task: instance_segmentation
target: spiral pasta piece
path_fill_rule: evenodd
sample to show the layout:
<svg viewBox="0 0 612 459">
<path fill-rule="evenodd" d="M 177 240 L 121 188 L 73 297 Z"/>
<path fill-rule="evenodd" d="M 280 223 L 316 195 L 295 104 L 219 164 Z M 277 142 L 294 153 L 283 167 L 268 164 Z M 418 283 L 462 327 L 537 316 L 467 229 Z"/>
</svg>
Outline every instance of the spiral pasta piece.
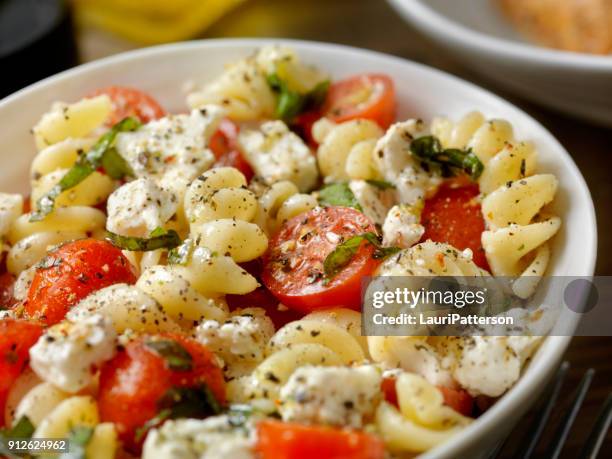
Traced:
<svg viewBox="0 0 612 459">
<path fill-rule="evenodd" d="M 373 121 L 362 119 L 336 124 L 324 118 L 313 125 L 313 135 L 316 141 L 320 144 L 317 151 L 317 157 L 320 170 L 326 180 L 331 182 L 352 179 L 376 179 L 379 175 L 374 158 L 374 149 L 376 142 L 383 134 L 381 128 Z"/>
<path fill-rule="evenodd" d="M 445 406 L 442 394 L 437 388 L 418 375 L 403 372 L 396 380 L 399 410 L 385 402 L 380 404 L 376 414 L 376 426 L 382 437 L 385 444 L 391 451 L 419 453 L 430 449 L 444 442 L 470 424 L 472 420 Z"/>
<path fill-rule="evenodd" d="M 185 196 L 185 210 L 187 219 L 190 225 L 190 236 L 197 246 L 182 272 L 195 289 L 205 295 L 225 293 L 245 294 L 255 289 L 259 285 L 255 279 L 236 263 L 252 260 L 262 255 L 267 248 L 268 239 L 259 225 L 250 222 L 257 215 L 258 205 L 256 196 L 246 188 L 246 179 L 237 169 L 226 167 L 209 170 L 203 174 L 190 185 Z"/>
<path fill-rule="evenodd" d="M 432 131 L 445 147 L 472 149 L 484 165 L 484 169 L 478 181 L 483 198 L 482 211 L 488 229 L 482 235 L 482 244 L 493 275 L 516 277 L 513 292 L 519 297 L 528 298 L 535 290 L 538 281 L 524 279 L 529 276 L 541 277 L 546 269 L 549 257 L 547 242 L 559 231 L 561 220 L 556 216 L 540 216 L 546 206 L 553 201 L 558 185 L 557 179 L 551 174 L 533 174 L 537 164 L 537 152 L 532 144 L 515 141 L 511 124 L 503 120 L 486 120 L 479 112 L 471 112 L 456 123 L 444 118 L 437 118 L 432 123 Z"/>
<path fill-rule="evenodd" d="M 293 50 L 284 47 L 274 46 L 268 46 L 263 48 L 256 53 L 231 65 L 216 79 L 202 86 L 197 88 L 188 95 L 187 102 L 191 107 L 196 108 L 209 103 L 223 106 L 231 118 L 240 121 L 248 121 L 272 118 L 275 110 L 276 98 L 267 81 L 267 76 L 274 73 L 287 82 L 291 89 L 300 92 L 306 92 L 313 88 L 317 83 L 325 79 L 324 75 L 317 70 L 301 63 Z"/>
<path fill-rule="evenodd" d="M 296 185 L 289 181 L 280 181 L 267 188 L 258 199 L 258 210 L 254 220 L 264 231 L 268 235 L 274 234 L 280 227 L 284 223 L 295 216 L 313 209 L 318 206 L 317 198 L 309 194 L 300 193 Z"/>
</svg>

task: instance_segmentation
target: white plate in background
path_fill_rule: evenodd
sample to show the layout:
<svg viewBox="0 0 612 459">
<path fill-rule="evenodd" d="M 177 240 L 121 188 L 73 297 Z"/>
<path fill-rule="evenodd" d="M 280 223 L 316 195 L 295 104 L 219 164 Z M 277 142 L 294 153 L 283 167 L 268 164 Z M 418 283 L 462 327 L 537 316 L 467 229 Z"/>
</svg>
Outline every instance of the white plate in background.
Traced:
<svg viewBox="0 0 612 459">
<path fill-rule="evenodd" d="M 219 74 L 227 63 L 252 53 L 257 48 L 267 44 L 280 43 L 293 47 L 303 61 L 318 65 L 336 78 L 362 72 L 384 72 L 392 77 L 396 85 L 400 118 L 419 117 L 427 121 L 436 115 L 446 115 L 455 119 L 472 110 L 480 110 L 488 117 L 503 117 L 513 124 L 517 138 L 533 140 L 539 152 L 539 171 L 555 173 L 560 183 L 554 211 L 563 219 L 562 229 L 554 240 L 550 274 L 561 275 L 589 276 L 593 274 L 596 256 L 597 238 L 594 208 L 587 186 L 571 157 L 549 132 L 530 116 L 506 101 L 478 87 L 435 69 L 384 54 L 337 45 L 287 40 L 204 40 L 156 47 L 125 53 L 81 66 L 49 78 L 22 90 L 0 101 L 0 191 L 28 192 L 29 167 L 35 151 L 30 129 L 55 100 L 74 101 L 95 89 L 113 84 L 133 86 L 149 92 L 169 111 L 187 110 L 182 89 L 188 80 L 206 81 Z M 446 443 L 421 456 L 425 458 L 483 458 L 511 429 L 540 393 L 553 373 L 570 341 L 570 337 L 550 337 L 545 340 L 519 382 L 489 410 L 461 433 Z"/>
<path fill-rule="evenodd" d="M 567 113 L 607 126 L 612 128 L 612 56 L 591 55 L 545 48 L 527 42 L 518 36 L 506 21 L 492 0 L 388 0 L 391 5 L 409 22 L 428 37 L 447 48 L 459 59 L 471 68 L 508 89 L 528 99 Z"/>
</svg>

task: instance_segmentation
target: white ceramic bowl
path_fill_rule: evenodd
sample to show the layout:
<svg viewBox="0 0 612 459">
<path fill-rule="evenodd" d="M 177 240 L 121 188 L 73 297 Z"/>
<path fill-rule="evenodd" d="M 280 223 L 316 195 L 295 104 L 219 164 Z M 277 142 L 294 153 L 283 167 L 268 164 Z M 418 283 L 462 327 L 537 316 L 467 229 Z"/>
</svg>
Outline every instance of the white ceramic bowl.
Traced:
<svg viewBox="0 0 612 459">
<path fill-rule="evenodd" d="M 400 118 L 417 116 L 429 121 L 434 115 L 444 114 L 456 118 L 476 108 L 489 117 L 504 117 L 512 122 L 519 137 L 532 140 L 539 149 L 541 170 L 554 173 L 561 183 L 555 208 L 565 223 L 561 232 L 555 239 L 552 274 L 592 276 L 595 261 L 597 240 L 594 209 L 585 181 L 567 152 L 539 123 L 520 110 L 496 96 L 460 79 L 422 65 L 382 54 L 342 46 L 286 40 L 282 42 L 295 48 L 303 60 L 317 65 L 330 72 L 333 77 L 341 77 L 360 72 L 386 72 L 396 82 Z M 0 182 L 2 191 L 27 192 L 29 164 L 35 153 L 30 129 L 55 100 L 75 101 L 96 88 L 112 84 L 135 86 L 151 93 L 170 111 L 186 110 L 182 88 L 185 82 L 192 79 L 207 80 L 221 72 L 224 64 L 249 54 L 257 47 L 278 41 L 252 40 L 211 40 L 157 47 L 126 53 L 78 67 L 42 81 L 12 95 L 0 102 L 0 136 L 2 143 L 0 158 Z M 546 339 L 518 384 L 496 404 L 460 435 L 423 456 L 429 458 L 479 457 L 492 448 L 510 429 L 535 399 L 554 371 L 571 339 L 564 337 L 551 337 Z"/>
<path fill-rule="evenodd" d="M 491 0 L 388 0 L 403 17 L 430 38 L 452 51 L 454 55 L 470 67 L 514 92 L 553 108 L 608 126 L 612 126 L 612 56 L 601 56 L 555 50 L 536 46 L 521 39 L 504 19 Z"/>
</svg>

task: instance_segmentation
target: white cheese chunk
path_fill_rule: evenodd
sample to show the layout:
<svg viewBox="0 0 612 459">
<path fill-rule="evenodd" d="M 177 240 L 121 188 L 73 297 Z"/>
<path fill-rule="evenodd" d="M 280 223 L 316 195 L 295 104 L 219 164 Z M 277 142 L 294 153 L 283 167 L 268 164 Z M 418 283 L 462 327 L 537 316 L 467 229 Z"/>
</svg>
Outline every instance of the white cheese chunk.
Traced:
<svg viewBox="0 0 612 459">
<path fill-rule="evenodd" d="M 511 388 L 519 378 L 525 361 L 532 355 L 542 338 L 535 336 L 475 336 L 466 340 L 461 357 L 454 365 L 453 375 L 459 384 L 473 395 L 485 395 L 491 397 L 498 397 Z"/>
<path fill-rule="evenodd" d="M 133 132 L 121 133 L 117 135 L 116 146 L 117 150 L 128 162 L 137 177 L 144 177 L 151 176 L 159 179 L 161 183 L 169 188 L 176 182 L 181 182 L 178 186 L 183 187 L 211 166 L 214 161 L 214 155 L 207 147 L 209 139 L 215 131 L 224 113 L 222 108 L 212 105 L 207 105 L 188 114 L 169 115 L 160 119 L 152 121 Z"/>
<path fill-rule="evenodd" d="M 311 424 L 325 424 L 345 427 L 360 428 L 371 419 L 381 396 L 380 386 L 382 378 L 379 370 L 372 365 L 356 367 L 329 367 L 307 366 L 298 368 L 291 376 L 280 392 L 281 403 L 279 410 L 284 421 Z"/>
<path fill-rule="evenodd" d="M 389 210 L 394 203 L 395 197 L 395 191 L 391 188 L 382 189 L 363 180 L 350 180 L 349 187 L 362 208 L 364 214 L 371 219 L 374 223 L 381 224 L 384 222 Z"/>
<path fill-rule="evenodd" d="M 106 226 L 109 231 L 125 236 L 148 237 L 153 230 L 164 225 L 177 211 L 178 199 L 175 194 L 160 187 L 151 178 L 139 178 L 120 187 L 109 196 L 107 206 L 108 217 Z"/>
<path fill-rule="evenodd" d="M 115 344 L 116 332 L 110 320 L 100 315 L 94 315 L 82 321 L 73 323 L 65 321 L 48 328 L 38 341 L 30 350 L 30 364 L 32 368 L 40 378 L 69 393 L 75 393 L 91 384 L 97 368 L 104 362 L 112 358 L 115 352 Z"/>
<path fill-rule="evenodd" d="M 393 206 L 388 213 L 385 219 L 382 227 L 383 233 L 383 244 L 387 246 L 395 246 L 403 248 L 407 248 L 417 243 L 421 238 L 424 233 L 424 227 L 419 223 L 421 207 L 401 204 Z"/>
<path fill-rule="evenodd" d="M 294 183 L 301 192 L 308 191 L 314 187 L 318 179 L 318 173 L 315 156 L 311 152 L 307 145 L 281 121 L 270 121 L 262 124 L 258 130 L 246 130 L 239 135 L 239 143 L 242 151 L 255 172 L 268 185 L 284 180 L 288 180 Z"/>
<path fill-rule="evenodd" d="M 256 441 L 255 432 L 251 425 L 235 426 L 227 415 L 218 415 L 203 420 L 191 419 L 167 420 L 161 427 L 151 430 L 148 434 L 143 449 L 143 459 L 171 458 L 180 459 L 255 459 L 254 446 Z"/>
<path fill-rule="evenodd" d="M 230 317 L 222 323 L 215 320 L 205 320 L 196 327 L 196 338 L 216 354 L 222 358 L 225 364 L 225 373 L 234 376 L 239 376 L 253 369 L 255 365 L 264 359 L 266 346 L 274 333 L 274 326 L 271 320 L 262 308 L 247 308 L 234 311 Z"/>
<path fill-rule="evenodd" d="M 386 180 L 394 184 L 397 190 L 398 202 L 412 204 L 432 194 L 441 181 L 439 175 L 425 170 L 420 166 L 420 162 L 413 157 L 409 147 L 414 138 L 427 134 L 421 121 L 412 119 L 392 125 L 381 139 L 376 143 L 374 158 L 378 169 Z"/>
<path fill-rule="evenodd" d="M 19 194 L 0 193 L 0 239 L 2 239 L 9 231 L 12 224 L 23 212 L 23 197 Z"/>
</svg>

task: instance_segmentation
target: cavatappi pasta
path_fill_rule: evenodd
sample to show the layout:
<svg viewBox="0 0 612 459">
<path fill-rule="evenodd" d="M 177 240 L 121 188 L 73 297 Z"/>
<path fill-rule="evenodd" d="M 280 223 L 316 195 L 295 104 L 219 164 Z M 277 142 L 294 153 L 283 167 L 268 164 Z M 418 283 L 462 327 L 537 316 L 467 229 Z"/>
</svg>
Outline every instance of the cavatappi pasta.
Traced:
<svg viewBox="0 0 612 459">
<path fill-rule="evenodd" d="M 384 74 L 364 74 L 335 82 L 285 47 L 267 47 L 227 67 L 214 81 L 200 83 L 187 97 L 188 112 L 168 115 L 151 96 L 131 88 L 109 87 L 71 103 L 57 102 L 33 128 L 34 142 L 30 196 L 0 192 L 0 376 L 6 379 L 0 387 L 0 436 L 17 426 L 33 438 L 69 438 L 91 459 L 175 457 L 273 459 L 280 450 L 305 451 L 324 436 L 345 459 L 411 458 L 456 436 L 480 414 L 473 400 L 499 398 L 516 383 L 541 338 L 524 336 L 362 336 L 361 279 L 369 275 L 390 288 L 396 278 L 427 276 L 466 277 L 481 282 L 510 276 L 510 287 L 519 298 L 530 298 L 551 261 L 551 242 L 562 221 L 550 211 L 559 183 L 554 176 L 538 169 L 536 145 L 516 139 L 510 122 L 472 112 L 455 122 L 447 118 L 396 120 L 394 82 Z M 322 442 L 319 457 L 328 457 Z"/>
</svg>

